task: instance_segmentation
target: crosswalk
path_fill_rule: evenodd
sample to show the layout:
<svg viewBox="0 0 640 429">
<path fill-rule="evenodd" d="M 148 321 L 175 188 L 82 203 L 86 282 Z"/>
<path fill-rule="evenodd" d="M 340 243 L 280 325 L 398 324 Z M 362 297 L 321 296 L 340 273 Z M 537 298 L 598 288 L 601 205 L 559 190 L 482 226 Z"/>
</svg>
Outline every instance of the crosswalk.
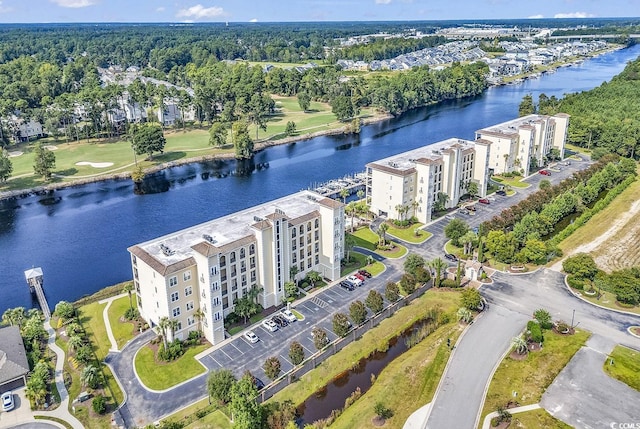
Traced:
<svg viewBox="0 0 640 429">
<path fill-rule="evenodd" d="M 311 302 L 321 308 L 325 308 L 329 306 L 329 304 L 323 300 L 317 297 L 313 297 L 311 300 Z"/>
</svg>

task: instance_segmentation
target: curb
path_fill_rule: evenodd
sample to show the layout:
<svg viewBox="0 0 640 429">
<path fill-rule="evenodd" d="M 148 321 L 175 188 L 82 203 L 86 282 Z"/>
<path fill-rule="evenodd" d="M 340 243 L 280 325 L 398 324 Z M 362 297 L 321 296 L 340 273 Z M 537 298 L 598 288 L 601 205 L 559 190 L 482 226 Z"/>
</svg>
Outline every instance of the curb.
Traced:
<svg viewBox="0 0 640 429">
<path fill-rule="evenodd" d="M 574 291 L 569 285 L 567 281 L 568 275 L 564 275 L 564 282 L 565 286 L 572 295 L 584 302 L 588 304 L 602 309 L 619 313 L 631 316 L 640 317 L 639 314 L 607 307 L 594 303 L 586 299 L 580 294 Z"/>
<path fill-rule="evenodd" d="M 544 409 L 538 404 L 533 404 L 505 410 L 512 414 L 516 414 L 530 411 L 540 409 Z M 485 418 L 483 422 L 482 429 L 489 429 L 491 426 L 491 419 L 498 416 L 498 412 L 493 412 L 488 414 Z"/>
</svg>

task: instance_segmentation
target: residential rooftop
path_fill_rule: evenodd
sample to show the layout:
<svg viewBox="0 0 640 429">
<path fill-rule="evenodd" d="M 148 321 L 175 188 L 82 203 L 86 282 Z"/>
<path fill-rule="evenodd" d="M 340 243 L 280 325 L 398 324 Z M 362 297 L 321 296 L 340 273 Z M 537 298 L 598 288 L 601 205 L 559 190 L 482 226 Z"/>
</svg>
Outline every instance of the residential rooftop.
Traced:
<svg viewBox="0 0 640 429">
<path fill-rule="evenodd" d="M 545 115 L 533 114 L 518 118 L 478 130 L 475 134 L 515 134 L 519 128 L 530 125 L 544 119 L 549 118 L 549 116 Z M 567 115 L 561 113 L 556 115 L 560 117 Z"/>
<path fill-rule="evenodd" d="M 269 226 L 269 220 L 275 217 L 286 217 L 292 224 L 313 218 L 309 214 L 317 211 L 321 206 L 334 207 L 343 203 L 325 197 L 312 191 L 301 191 L 296 193 L 252 207 L 181 230 L 156 238 L 129 248 L 132 253 L 141 256 L 140 250 L 153 258 L 163 266 L 168 267 L 192 257 L 195 249 L 203 254 L 207 248 L 223 252 L 226 245 L 253 241 L 254 231 L 262 229 Z"/>
<path fill-rule="evenodd" d="M 450 138 L 445 140 L 395 155 L 369 163 L 366 167 L 371 167 L 384 170 L 392 169 L 400 173 L 408 173 L 414 169 L 417 161 L 424 162 L 429 160 L 434 161 L 441 159 L 443 154 L 446 150 L 455 146 L 460 146 L 464 149 L 468 149 L 473 148 L 475 143 L 471 141 L 457 138 Z"/>
</svg>

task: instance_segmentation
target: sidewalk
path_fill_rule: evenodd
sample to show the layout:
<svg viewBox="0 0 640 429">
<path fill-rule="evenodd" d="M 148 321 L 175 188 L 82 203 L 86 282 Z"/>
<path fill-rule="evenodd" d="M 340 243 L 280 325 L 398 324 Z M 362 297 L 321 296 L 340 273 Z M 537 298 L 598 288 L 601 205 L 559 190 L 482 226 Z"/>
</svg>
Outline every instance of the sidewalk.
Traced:
<svg viewBox="0 0 640 429">
<path fill-rule="evenodd" d="M 114 296 L 98 301 L 99 304 L 107 304 L 103 310 L 103 321 L 106 329 L 107 335 L 111 344 L 109 351 L 112 352 L 120 352 L 110 324 L 108 316 L 108 311 L 111 305 L 114 300 L 127 296 L 126 292 L 118 295 Z"/>
<path fill-rule="evenodd" d="M 542 408 L 538 403 L 529 405 L 518 407 L 506 410 L 511 414 L 515 414 L 529 411 L 536 410 Z M 482 429 L 490 429 L 491 425 L 491 419 L 498 416 L 498 412 L 492 412 L 486 416 L 483 422 Z"/>
</svg>

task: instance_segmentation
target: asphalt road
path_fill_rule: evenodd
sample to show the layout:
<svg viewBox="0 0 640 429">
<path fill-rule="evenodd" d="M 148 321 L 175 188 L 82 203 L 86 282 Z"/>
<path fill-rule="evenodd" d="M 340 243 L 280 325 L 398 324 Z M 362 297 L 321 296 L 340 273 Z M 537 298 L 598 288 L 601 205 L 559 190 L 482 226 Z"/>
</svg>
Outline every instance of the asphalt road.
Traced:
<svg viewBox="0 0 640 429">
<path fill-rule="evenodd" d="M 634 424 L 634 428 L 640 426 L 640 393 L 623 383 L 608 376 L 603 370 L 603 365 L 609 364 L 606 359 L 609 349 L 603 354 L 599 349 L 602 337 L 595 335 L 587 342 L 587 346 L 580 349 L 569 363 L 561 372 L 544 394 L 540 404 L 555 417 L 577 428 L 594 429 L 617 427 L 625 427 L 620 424 Z M 611 343 L 607 338 L 604 342 Z"/>
</svg>

